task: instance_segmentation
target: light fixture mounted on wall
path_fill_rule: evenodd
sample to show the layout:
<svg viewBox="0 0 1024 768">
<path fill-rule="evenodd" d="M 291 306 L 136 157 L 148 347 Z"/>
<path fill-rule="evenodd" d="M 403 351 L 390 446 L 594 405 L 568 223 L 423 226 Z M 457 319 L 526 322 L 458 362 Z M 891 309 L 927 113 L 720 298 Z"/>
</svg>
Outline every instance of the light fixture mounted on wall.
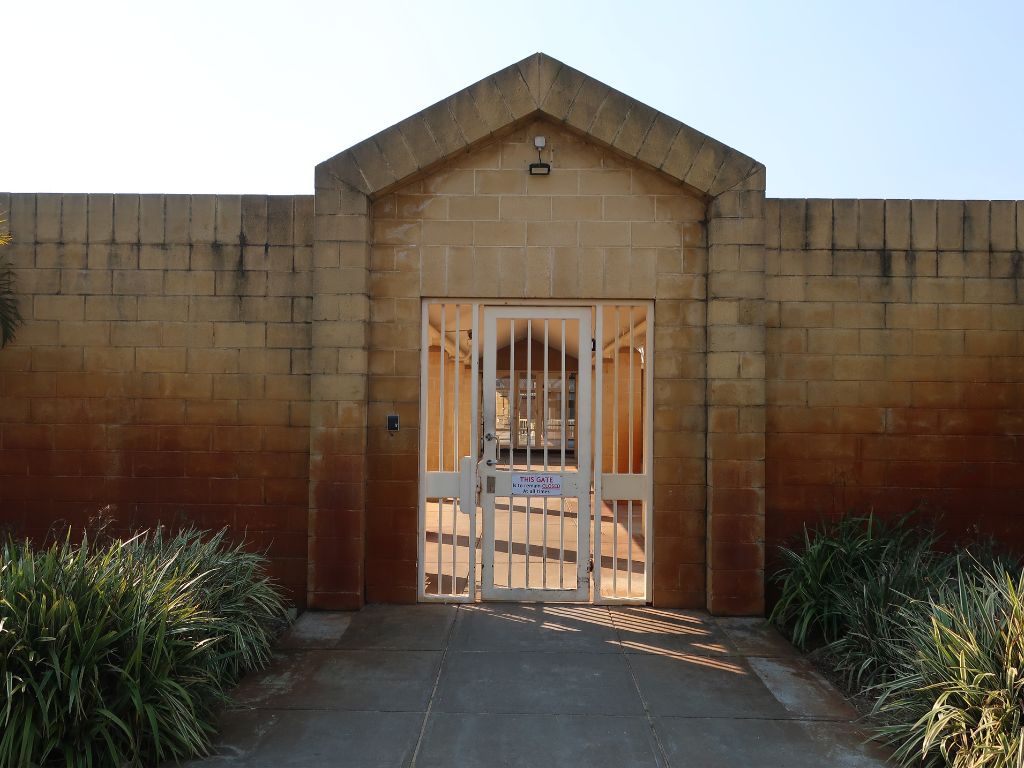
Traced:
<svg viewBox="0 0 1024 768">
<path fill-rule="evenodd" d="M 551 165 L 542 161 L 542 151 L 546 144 L 546 140 L 544 136 L 535 136 L 534 143 L 538 153 L 538 162 L 529 164 L 529 175 L 549 175 L 551 171 Z"/>
</svg>

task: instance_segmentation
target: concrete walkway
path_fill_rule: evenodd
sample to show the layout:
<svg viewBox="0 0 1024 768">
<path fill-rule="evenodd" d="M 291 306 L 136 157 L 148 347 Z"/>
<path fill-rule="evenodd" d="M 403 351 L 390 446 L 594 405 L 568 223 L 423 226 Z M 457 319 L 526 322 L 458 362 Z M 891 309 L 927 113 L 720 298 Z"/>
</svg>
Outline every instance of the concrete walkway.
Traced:
<svg viewBox="0 0 1024 768">
<path fill-rule="evenodd" d="M 856 712 L 762 619 L 716 619 L 699 612 L 569 605 L 486 604 L 465 606 L 371 606 L 356 614 L 305 614 L 283 639 L 271 669 L 244 680 L 223 720 L 218 756 L 190 764 L 195 768 L 317 766 L 399 767 L 585 766 L 589 768 L 650 766 L 714 768 L 720 766 L 799 768 L 883 766 L 885 755 L 851 724 Z"/>
</svg>

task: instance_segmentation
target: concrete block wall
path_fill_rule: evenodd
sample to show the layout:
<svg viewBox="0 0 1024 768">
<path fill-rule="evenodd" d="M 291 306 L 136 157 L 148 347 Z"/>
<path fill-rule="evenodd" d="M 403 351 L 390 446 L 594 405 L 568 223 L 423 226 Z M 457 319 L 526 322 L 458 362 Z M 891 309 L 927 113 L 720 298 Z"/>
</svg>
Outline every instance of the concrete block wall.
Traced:
<svg viewBox="0 0 1024 768">
<path fill-rule="evenodd" d="M 763 170 L 706 204 L 652 174 L 544 121 L 524 127 L 368 204 L 366 195 L 328 184 L 321 190 L 315 247 L 312 197 L 0 194 L 25 325 L 0 360 L 0 524 L 41 537 L 56 519 L 82 526 L 107 506 L 122 528 L 186 522 L 244 531 L 254 546 L 270 549 L 274 571 L 301 604 L 311 592 L 321 607 L 356 607 L 365 599 L 408 601 L 415 596 L 415 481 L 419 378 L 419 297 L 655 298 L 655 599 L 663 604 L 710 605 L 718 612 L 756 612 L 763 598 L 763 560 L 807 522 L 853 510 L 896 514 L 924 505 L 955 535 L 986 533 L 1024 547 L 1017 502 L 1024 484 L 1024 209 L 1011 201 L 765 200 Z M 535 133 L 548 134 L 560 173 L 539 180 L 520 174 Z M 370 429 L 392 411 L 403 415 L 401 442 Z"/>
<path fill-rule="evenodd" d="M 770 547 L 799 532 L 804 522 L 853 510 L 897 514 L 922 506 L 942 515 L 942 525 L 954 535 L 991 534 L 1019 548 L 1024 545 L 1020 500 L 1024 481 L 1024 203 L 1009 201 L 851 200 L 767 200 L 767 541 Z"/>
<path fill-rule="evenodd" d="M 300 604 L 305 600 L 309 441 L 309 390 L 313 198 L 217 195 L 0 194 L 13 242 L 5 250 L 13 267 L 25 322 L 13 345 L 0 352 L 0 523 L 18 533 L 42 537 L 55 519 L 81 526 L 106 506 L 122 529 L 188 521 L 209 528 L 230 527 L 257 548 L 270 550 L 273 571 Z"/>
</svg>

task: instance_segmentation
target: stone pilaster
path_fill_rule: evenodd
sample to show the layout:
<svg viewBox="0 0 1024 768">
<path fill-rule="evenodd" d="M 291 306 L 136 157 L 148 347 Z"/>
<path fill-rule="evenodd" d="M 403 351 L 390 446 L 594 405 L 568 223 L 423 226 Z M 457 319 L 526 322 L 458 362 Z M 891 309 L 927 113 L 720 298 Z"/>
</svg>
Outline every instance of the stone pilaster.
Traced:
<svg viewBox="0 0 1024 768">
<path fill-rule="evenodd" d="M 370 212 L 368 194 L 322 167 L 317 168 L 314 229 L 310 436 L 309 560 L 308 601 L 311 608 L 344 609 L 361 607 L 364 597 L 364 580 L 366 469 L 365 461 L 368 381 L 369 253 Z"/>
<path fill-rule="evenodd" d="M 707 395 L 708 411 L 707 462 L 707 606 L 715 614 L 756 615 L 764 612 L 765 356 L 764 192 L 765 170 L 760 167 L 738 184 L 712 198 L 708 213 L 709 266 L 708 271 L 708 322 Z"/>
</svg>

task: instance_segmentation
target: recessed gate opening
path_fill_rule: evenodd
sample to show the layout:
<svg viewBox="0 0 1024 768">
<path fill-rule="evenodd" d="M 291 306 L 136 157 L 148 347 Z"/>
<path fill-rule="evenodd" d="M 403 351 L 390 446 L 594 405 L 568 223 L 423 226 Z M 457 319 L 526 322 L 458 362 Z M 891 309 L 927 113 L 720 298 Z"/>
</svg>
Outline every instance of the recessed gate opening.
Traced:
<svg viewBox="0 0 1024 768">
<path fill-rule="evenodd" d="M 477 599 L 624 602 L 645 602 L 650 599 L 651 441 L 651 304 L 531 305 L 488 305 L 472 302 L 424 301 L 421 368 L 419 592 L 421 600 L 472 601 Z"/>
</svg>

